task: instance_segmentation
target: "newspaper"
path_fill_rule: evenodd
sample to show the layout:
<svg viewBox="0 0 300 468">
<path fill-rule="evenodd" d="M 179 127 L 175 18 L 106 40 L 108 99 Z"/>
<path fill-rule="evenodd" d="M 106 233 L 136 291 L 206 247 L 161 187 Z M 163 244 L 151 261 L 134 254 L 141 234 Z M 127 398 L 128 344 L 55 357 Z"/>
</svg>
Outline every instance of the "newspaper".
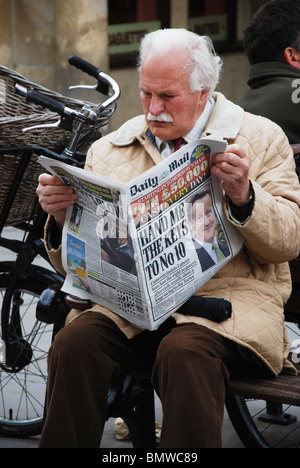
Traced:
<svg viewBox="0 0 300 468">
<path fill-rule="evenodd" d="M 87 299 L 106 307 L 132 323 L 153 331 L 238 253 L 242 245 L 242 239 L 239 233 L 226 219 L 222 204 L 223 193 L 220 181 L 210 173 L 212 155 L 226 150 L 226 141 L 210 138 L 203 138 L 185 146 L 146 172 L 124 184 L 112 179 L 41 156 L 38 160 L 49 172 L 58 176 L 64 183 L 73 187 L 78 197 L 74 206 L 68 209 L 62 237 L 62 260 L 66 275 L 63 291 L 80 298 Z M 219 248 L 218 252 L 212 245 L 213 241 Z"/>
</svg>

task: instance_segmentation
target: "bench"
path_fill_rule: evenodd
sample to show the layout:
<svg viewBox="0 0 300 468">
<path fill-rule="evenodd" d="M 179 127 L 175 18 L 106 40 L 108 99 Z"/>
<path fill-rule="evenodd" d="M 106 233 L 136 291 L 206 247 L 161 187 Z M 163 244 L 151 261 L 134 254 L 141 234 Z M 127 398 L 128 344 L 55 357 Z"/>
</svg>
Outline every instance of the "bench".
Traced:
<svg viewBox="0 0 300 468">
<path fill-rule="evenodd" d="M 300 406 L 300 375 L 292 375 L 280 374 L 278 377 L 273 379 L 269 378 L 242 376 L 232 378 L 227 391 L 229 394 L 240 395 L 246 398 L 251 398 L 260 399 L 268 401 L 282 403 L 296 406 Z"/>
</svg>

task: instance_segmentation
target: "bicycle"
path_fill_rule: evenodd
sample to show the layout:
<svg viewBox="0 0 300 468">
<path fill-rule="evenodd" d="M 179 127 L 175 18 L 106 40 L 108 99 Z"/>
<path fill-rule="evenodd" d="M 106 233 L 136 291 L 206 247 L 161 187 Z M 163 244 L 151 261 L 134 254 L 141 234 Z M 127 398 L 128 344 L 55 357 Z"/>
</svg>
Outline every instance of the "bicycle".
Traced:
<svg viewBox="0 0 300 468">
<path fill-rule="evenodd" d="M 0 247 L 5 254 L 15 255 L 15 259 L 3 260 L 4 253 L 1 254 L 0 273 L 1 337 L 0 342 L 0 435 L 8 435 L 12 437 L 26 437 L 40 434 L 43 424 L 44 402 L 46 386 L 46 358 L 49 347 L 57 328 L 62 327 L 64 317 L 57 312 L 42 322 L 36 316 L 36 304 L 43 291 L 60 288 L 64 279 L 50 264 L 43 242 L 43 231 L 47 216 L 38 203 L 35 191 L 38 176 L 43 170 L 37 162 L 37 155 L 43 155 L 83 168 L 86 152 L 80 152 L 96 138 L 100 136 L 100 129 L 106 125 L 115 111 L 120 94 L 119 87 L 115 81 L 96 67 L 73 55 L 69 60 L 70 64 L 87 73 L 97 80 L 96 86 L 84 86 L 84 88 L 98 91 L 105 96 L 105 101 L 98 105 L 65 97 L 30 82 L 17 73 L 0 66 L 0 96 L 5 104 L 12 97 L 12 115 L 26 111 L 23 115 L 7 119 L 7 125 L 0 138 L 0 163 L 5 175 L 0 192 Z M 25 134 L 30 144 L 24 144 L 25 135 L 18 130 L 17 135 L 11 135 L 17 120 L 21 126 L 32 124 Z M 19 235 L 13 238 L 5 237 L 8 226 L 12 226 Z M 9 143 L 15 140 L 18 144 L 4 146 L 6 129 Z M 42 259 L 44 265 L 37 264 L 36 259 Z M 25 199 L 22 214 L 19 207 Z M 19 109 L 15 102 L 19 100 Z M 50 113 L 44 109 L 50 109 Z"/>
</svg>

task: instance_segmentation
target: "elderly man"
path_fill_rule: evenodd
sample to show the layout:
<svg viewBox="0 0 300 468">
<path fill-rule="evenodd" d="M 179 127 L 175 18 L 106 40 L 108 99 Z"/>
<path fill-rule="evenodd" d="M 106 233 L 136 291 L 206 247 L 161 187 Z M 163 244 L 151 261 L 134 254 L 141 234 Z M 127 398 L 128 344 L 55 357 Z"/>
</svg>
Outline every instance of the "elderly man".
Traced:
<svg viewBox="0 0 300 468">
<path fill-rule="evenodd" d="M 220 323 L 184 313 L 184 306 L 155 331 L 142 330 L 99 305 L 75 317 L 57 334 L 49 352 L 47 417 L 41 439 L 40 447 L 99 447 L 105 421 L 107 393 L 112 379 L 135 369 L 152 368 L 152 383 L 162 402 L 163 416 L 161 448 L 222 447 L 221 434 L 226 386 L 230 375 L 242 367 L 274 376 L 284 370 L 293 372 L 293 366 L 287 361 L 288 347 L 284 326 L 283 307 L 291 292 L 291 281 L 287 262 L 298 255 L 300 244 L 300 189 L 288 140 L 279 127 L 267 119 L 249 114 L 214 91 L 219 79 L 221 61 L 214 51 L 210 40 L 182 29 L 151 32 L 142 40 L 140 54 L 140 94 L 144 114 L 126 123 L 117 131 L 94 143 L 88 152 L 86 169 L 124 182 L 152 167 L 171 154 L 179 145 L 216 132 L 228 140 L 227 152 L 214 156 L 212 173 L 222 181 L 224 193 L 224 209 L 229 220 L 242 234 L 244 241 L 243 250 L 198 291 L 197 295 L 227 299 L 232 305 L 232 318 Z M 42 207 L 50 214 L 46 229 L 46 241 L 53 264 L 61 270 L 59 233 L 64 221 L 66 208 L 74 203 L 74 196 L 71 190 L 49 175 L 41 175 L 37 191 Z"/>
</svg>

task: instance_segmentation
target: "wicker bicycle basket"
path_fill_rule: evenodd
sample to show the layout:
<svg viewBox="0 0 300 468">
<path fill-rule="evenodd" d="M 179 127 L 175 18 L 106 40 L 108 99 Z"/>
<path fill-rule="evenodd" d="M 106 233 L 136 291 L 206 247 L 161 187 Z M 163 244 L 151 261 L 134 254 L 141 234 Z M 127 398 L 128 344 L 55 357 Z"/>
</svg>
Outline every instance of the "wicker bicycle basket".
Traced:
<svg viewBox="0 0 300 468">
<path fill-rule="evenodd" d="M 58 119 L 57 114 L 34 104 L 26 102 L 24 98 L 16 93 L 15 88 L 17 83 L 28 89 L 32 89 L 55 99 L 76 110 L 80 110 L 85 103 L 82 101 L 63 96 L 28 80 L 14 71 L 0 65 L 0 146 L 4 147 L 15 146 L 33 145 L 45 147 L 57 153 L 63 141 L 70 136 L 69 132 L 56 127 L 39 129 L 23 132 L 24 128 L 45 124 L 55 123 Z M 43 168 L 37 163 L 38 155 L 34 154 L 28 165 L 8 218 L 5 225 L 16 225 L 29 219 L 36 200 L 36 190 L 39 174 L 43 172 Z M 10 189 L 18 166 L 22 157 L 22 153 L 11 155 L 0 155 L 1 182 L 0 187 L 0 213 L 3 208 L 7 194 Z"/>
</svg>

